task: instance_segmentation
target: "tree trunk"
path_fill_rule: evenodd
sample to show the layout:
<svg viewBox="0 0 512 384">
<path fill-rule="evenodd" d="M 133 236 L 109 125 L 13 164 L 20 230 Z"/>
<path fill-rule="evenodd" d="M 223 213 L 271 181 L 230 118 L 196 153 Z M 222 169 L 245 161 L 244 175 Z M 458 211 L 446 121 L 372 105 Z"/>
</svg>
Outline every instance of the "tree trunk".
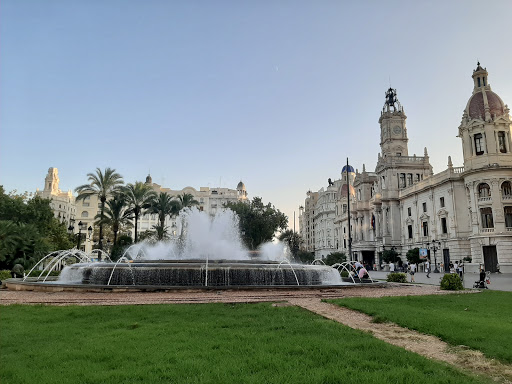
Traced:
<svg viewBox="0 0 512 384">
<path fill-rule="evenodd" d="M 135 217 L 135 230 L 134 243 L 137 243 L 138 235 L 137 236 L 138 218 L 138 213 L 135 209 L 134 213 Z"/>
<path fill-rule="evenodd" d="M 106 199 L 106 197 L 105 196 L 101 196 L 100 200 L 101 202 L 101 209 L 100 218 L 101 218 L 99 230 L 99 242 L 98 246 L 100 250 L 103 250 L 103 229 L 104 211 L 104 207 Z"/>
</svg>

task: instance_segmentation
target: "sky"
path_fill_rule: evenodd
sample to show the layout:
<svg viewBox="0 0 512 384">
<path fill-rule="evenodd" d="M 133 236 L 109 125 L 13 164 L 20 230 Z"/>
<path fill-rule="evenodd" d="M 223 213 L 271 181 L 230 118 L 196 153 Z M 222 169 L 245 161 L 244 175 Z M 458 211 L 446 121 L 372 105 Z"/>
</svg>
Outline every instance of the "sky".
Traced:
<svg viewBox="0 0 512 384">
<path fill-rule="evenodd" d="M 422 155 L 426 146 L 435 173 L 445 170 L 450 155 L 455 166 L 462 166 L 462 147 L 457 134 L 463 111 L 473 89 L 472 73 L 478 60 L 489 71 L 489 84 L 506 104 L 512 105 L 512 1 L 475 1 L 306 1 L 298 0 L 262 1 L 66 0 L 3 0 L 0 6 L 0 183 L 7 191 L 32 192 L 42 187 L 49 167 L 59 168 L 60 188 L 67 191 L 87 182 L 87 173 L 108 167 L 115 168 L 127 182 L 144 181 L 149 171 L 154 182 L 173 189 L 208 187 L 235 187 L 242 179 L 251 197 L 259 196 L 289 216 L 291 228 L 294 214 L 303 203 L 308 191 L 327 187 L 327 178 L 338 179 L 347 158 L 356 169 L 374 171 L 379 151 L 380 128 L 378 122 L 388 86 L 394 87 L 406 113 L 410 155 Z"/>
</svg>

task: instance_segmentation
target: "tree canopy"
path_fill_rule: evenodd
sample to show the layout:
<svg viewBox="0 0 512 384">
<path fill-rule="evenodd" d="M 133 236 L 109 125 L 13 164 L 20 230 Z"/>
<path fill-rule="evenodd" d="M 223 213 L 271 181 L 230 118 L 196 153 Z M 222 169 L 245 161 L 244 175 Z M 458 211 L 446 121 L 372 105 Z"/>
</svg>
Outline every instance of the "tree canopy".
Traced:
<svg viewBox="0 0 512 384">
<path fill-rule="evenodd" d="M 420 256 L 419 253 L 419 248 L 414 248 L 407 251 L 406 257 L 409 262 L 409 263 L 418 264 L 421 262 Z"/>
<path fill-rule="evenodd" d="M 30 199 L 23 195 L 6 195 L 2 186 L 0 186 L 0 269 L 11 269 L 16 264 L 20 264 L 25 268 L 29 268 L 43 256 L 55 250 L 73 248 L 73 242 L 66 230 L 66 226 L 56 219 L 50 206 L 50 200 L 36 196 Z"/>
<path fill-rule="evenodd" d="M 230 209 L 238 215 L 240 222 L 240 228 L 243 241 L 249 249 L 254 250 L 263 243 L 268 242 L 273 240 L 276 232 L 287 228 L 288 219 L 286 215 L 278 210 L 270 202 L 265 205 L 260 197 L 254 197 L 252 201 L 248 202 L 240 201 L 226 203 L 225 207 Z"/>
</svg>

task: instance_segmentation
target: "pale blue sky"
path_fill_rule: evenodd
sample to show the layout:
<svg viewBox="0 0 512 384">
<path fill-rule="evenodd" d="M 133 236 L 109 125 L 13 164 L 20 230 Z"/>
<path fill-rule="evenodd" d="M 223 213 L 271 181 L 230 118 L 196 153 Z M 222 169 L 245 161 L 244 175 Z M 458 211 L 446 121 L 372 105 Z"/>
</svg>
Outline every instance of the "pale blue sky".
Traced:
<svg viewBox="0 0 512 384">
<path fill-rule="evenodd" d="M 42 187 L 48 167 L 58 167 L 63 191 L 86 183 L 86 174 L 98 167 L 114 167 L 130 182 L 144 180 L 150 168 L 154 182 L 177 190 L 187 186 L 235 187 L 242 178 L 251 197 L 260 196 L 286 213 L 293 226 L 293 213 L 304 200 L 306 191 L 326 187 L 328 178 L 337 179 L 348 155 L 354 168 L 374 170 L 379 149 L 379 116 L 390 80 L 408 116 L 409 153 L 421 155 L 427 145 L 435 173 L 444 170 L 450 154 L 456 167 L 462 165 L 462 152 L 457 133 L 463 110 L 472 91 L 472 72 L 478 59 L 489 72 L 489 83 L 508 105 L 512 105 L 512 1 L 500 1 L 263 1 L 3 0 L 0 7 L 0 182 L 7 190 L 32 191 Z"/>
</svg>

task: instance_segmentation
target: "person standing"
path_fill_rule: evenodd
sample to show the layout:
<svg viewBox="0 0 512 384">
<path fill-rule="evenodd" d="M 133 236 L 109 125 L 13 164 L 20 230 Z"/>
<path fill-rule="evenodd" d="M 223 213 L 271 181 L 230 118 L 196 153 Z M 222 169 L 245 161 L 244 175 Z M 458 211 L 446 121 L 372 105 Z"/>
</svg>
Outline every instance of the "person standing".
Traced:
<svg viewBox="0 0 512 384">
<path fill-rule="evenodd" d="M 409 266 L 411 279 L 411 283 L 414 283 L 415 281 L 414 277 L 416 270 L 416 264 L 411 263 Z"/>
<path fill-rule="evenodd" d="M 395 267 L 393 262 L 390 262 L 389 265 L 390 272 L 394 272 L 395 271 Z"/>
<path fill-rule="evenodd" d="M 455 261 L 454 264 L 454 271 L 458 276 L 459 274 L 459 266 L 458 261 Z"/>
<path fill-rule="evenodd" d="M 428 259 L 425 262 L 425 267 L 426 277 L 429 278 L 430 278 L 430 263 Z"/>
</svg>

